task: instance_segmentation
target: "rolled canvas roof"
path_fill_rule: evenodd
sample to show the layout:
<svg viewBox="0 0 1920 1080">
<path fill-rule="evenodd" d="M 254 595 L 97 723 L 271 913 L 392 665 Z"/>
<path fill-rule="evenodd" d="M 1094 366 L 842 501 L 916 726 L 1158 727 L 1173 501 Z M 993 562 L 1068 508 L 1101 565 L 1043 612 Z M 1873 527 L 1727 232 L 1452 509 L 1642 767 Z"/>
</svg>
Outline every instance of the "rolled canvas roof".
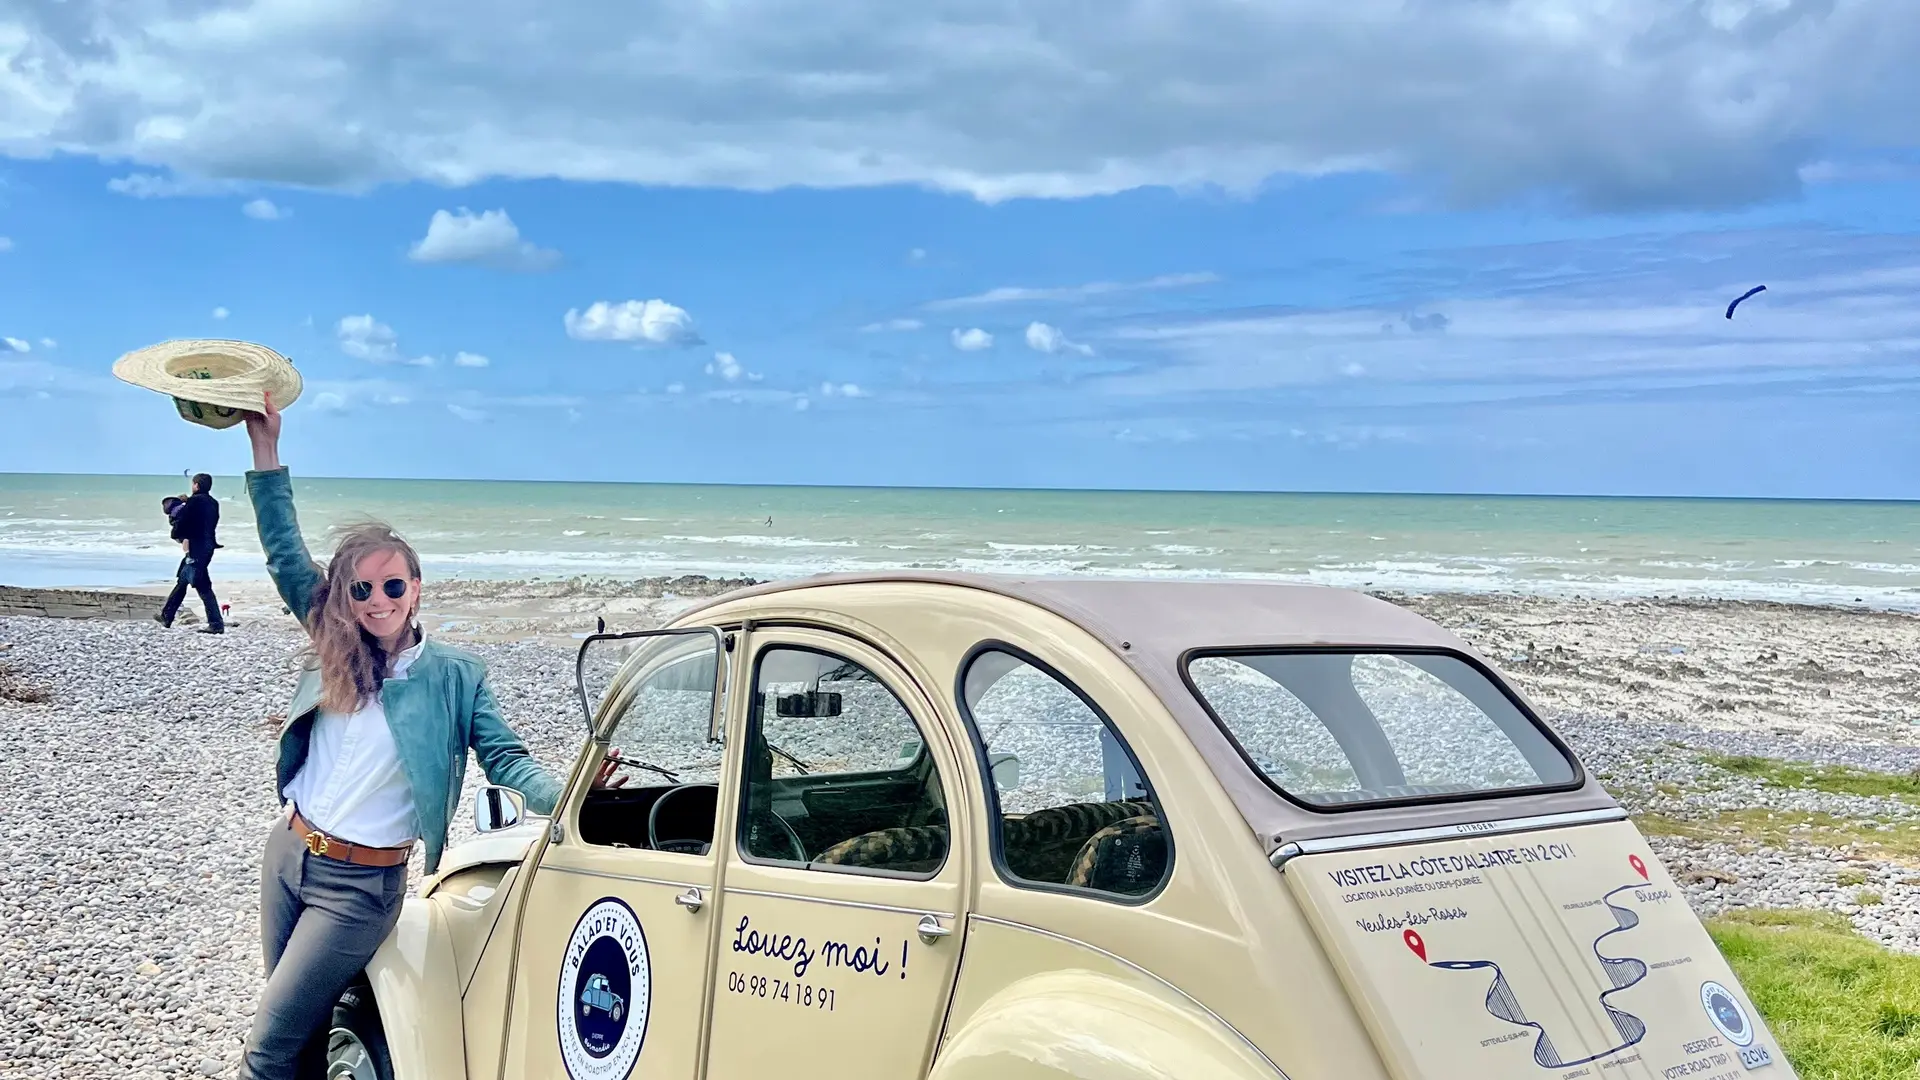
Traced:
<svg viewBox="0 0 1920 1080">
<path fill-rule="evenodd" d="M 1121 657 L 1161 698 L 1268 850 L 1287 842 L 1345 834 L 1443 826 L 1488 818 L 1487 799 L 1396 807 L 1369 807 L 1362 814 L 1310 810 L 1284 798 L 1246 761 L 1184 682 L 1181 661 L 1190 650 L 1255 646 L 1328 646 L 1434 648 L 1461 653 L 1493 667 L 1464 641 L 1416 612 L 1353 590 L 1257 580 L 1148 580 L 1084 577 L 1027 577 L 930 571 L 827 574 L 753 586 L 712 598 L 677 617 L 676 622 L 695 618 L 704 610 L 747 597 L 839 584 L 914 582 L 978 589 L 1025 601 L 1078 625 Z M 1576 790 L 1499 798 L 1500 818 L 1614 807 L 1615 803 L 1585 771 Z"/>
</svg>

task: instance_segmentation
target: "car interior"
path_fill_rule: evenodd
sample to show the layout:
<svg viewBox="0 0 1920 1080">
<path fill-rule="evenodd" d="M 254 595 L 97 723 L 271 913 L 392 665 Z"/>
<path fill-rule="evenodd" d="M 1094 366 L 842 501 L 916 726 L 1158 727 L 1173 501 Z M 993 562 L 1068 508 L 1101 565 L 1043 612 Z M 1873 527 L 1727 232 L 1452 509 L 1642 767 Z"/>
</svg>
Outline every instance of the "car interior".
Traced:
<svg viewBox="0 0 1920 1080">
<path fill-rule="evenodd" d="M 877 771 L 833 772 L 813 767 L 766 739 L 761 716 L 831 720 L 839 715 L 841 694 L 814 689 L 799 693 L 755 693 L 749 741 L 746 808 L 741 821 L 742 848 L 750 859 L 889 876 L 923 877 L 939 871 L 948 850 L 948 810 L 934 761 L 922 744 L 909 758 Z M 1007 873 L 1025 882 L 1135 895 L 1153 890 L 1163 875 L 1168 853 L 1157 810 L 1135 778 L 1112 797 L 1002 815 L 1001 848 Z M 719 787 L 712 782 L 678 783 L 670 771 L 629 757 L 623 765 L 669 781 L 595 790 L 587 795 L 578 820 L 582 840 L 592 844 L 694 854 L 710 851 L 718 809 Z"/>
</svg>

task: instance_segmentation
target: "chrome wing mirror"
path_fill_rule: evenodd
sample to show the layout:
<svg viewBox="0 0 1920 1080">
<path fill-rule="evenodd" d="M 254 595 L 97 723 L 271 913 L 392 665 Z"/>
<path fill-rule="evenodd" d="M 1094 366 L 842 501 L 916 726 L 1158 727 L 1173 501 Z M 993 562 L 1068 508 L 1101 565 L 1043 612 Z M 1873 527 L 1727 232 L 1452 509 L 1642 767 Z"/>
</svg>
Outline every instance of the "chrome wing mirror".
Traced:
<svg viewBox="0 0 1920 1080">
<path fill-rule="evenodd" d="M 485 785 L 476 794 L 474 817 L 476 832 L 483 834 L 504 830 L 520 823 L 527 816 L 524 796 L 518 790 L 492 785 Z"/>
</svg>

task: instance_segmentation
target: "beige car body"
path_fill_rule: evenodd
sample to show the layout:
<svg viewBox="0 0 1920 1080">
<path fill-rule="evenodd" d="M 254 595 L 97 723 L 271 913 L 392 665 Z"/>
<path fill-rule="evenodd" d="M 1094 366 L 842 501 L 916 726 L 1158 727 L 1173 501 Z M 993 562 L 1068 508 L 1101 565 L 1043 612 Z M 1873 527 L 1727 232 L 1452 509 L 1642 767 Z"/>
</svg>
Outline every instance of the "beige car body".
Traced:
<svg viewBox="0 0 1920 1080">
<path fill-rule="evenodd" d="M 1067 582 L 908 573 L 815 578 L 728 594 L 682 615 L 672 626 L 725 634 L 717 819 L 706 855 L 583 843 L 579 814 L 607 744 L 586 739 L 553 819 L 534 818 L 454 848 L 367 969 L 397 1080 L 581 1077 L 1007 1080 L 1432 1080 L 1455 1077 L 1792 1078 L 1790 1065 L 1670 877 L 1617 805 L 1583 769 L 1563 790 L 1333 814 L 1289 803 L 1234 750 L 1193 692 L 1171 678 L 1186 650 L 1227 646 L 1415 648 L 1458 654 L 1498 678 L 1468 646 L 1404 609 L 1354 593 L 1281 584 Z M 740 848 L 740 796 L 755 657 L 777 644 L 827 649 L 876 673 L 913 716 L 945 792 L 947 851 L 936 872 L 915 877 L 823 872 L 748 858 Z M 1041 659 L 1090 698 L 1126 743 L 1152 788 L 1172 852 L 1166 880 L 1147 895 L 1118 898 L 1014 883 L 998 861 L 986 819 L 993 795 L 959 698 L 961 669 L 983 642 L 1002 642 Z M 596 1024 L 607 995 L 579 1004 L 566 997 L 583 913 L 600 902 L 615 938 L 627 932 L 614 897 L 643 931 L 648 998 L 618 1037 L 644 1024 L 637 1046 L 586 1059 L 562 1015 L 576 1003 Z M 1741 1048 L 1706 1013 L 1703 987 L 1718 987 L 1752 1023 Z M 816 957 L 799 975 L 781 940 L 805 938 Z"/>
</svg>

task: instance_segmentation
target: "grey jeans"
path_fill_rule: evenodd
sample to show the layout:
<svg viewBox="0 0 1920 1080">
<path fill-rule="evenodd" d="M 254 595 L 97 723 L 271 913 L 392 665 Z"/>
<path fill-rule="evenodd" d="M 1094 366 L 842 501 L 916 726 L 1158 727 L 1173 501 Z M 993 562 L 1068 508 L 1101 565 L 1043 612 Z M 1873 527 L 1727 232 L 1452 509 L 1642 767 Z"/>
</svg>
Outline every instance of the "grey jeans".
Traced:
<svg viewBox="0 0 1920 1080">
<path fill-rule="evenodd" d="M 323 1076 L 326 1037 L 335 1003 L 397 923 L 406 887 L 408 866 L 369 867 L 309 853 L 284 812 L 268 839 L 263 860 L 261 892 L 261 930 L 266 982 L 246 1044 L 239 1075 L 242 1080 L 304 1080 Z"/>
</svg>

